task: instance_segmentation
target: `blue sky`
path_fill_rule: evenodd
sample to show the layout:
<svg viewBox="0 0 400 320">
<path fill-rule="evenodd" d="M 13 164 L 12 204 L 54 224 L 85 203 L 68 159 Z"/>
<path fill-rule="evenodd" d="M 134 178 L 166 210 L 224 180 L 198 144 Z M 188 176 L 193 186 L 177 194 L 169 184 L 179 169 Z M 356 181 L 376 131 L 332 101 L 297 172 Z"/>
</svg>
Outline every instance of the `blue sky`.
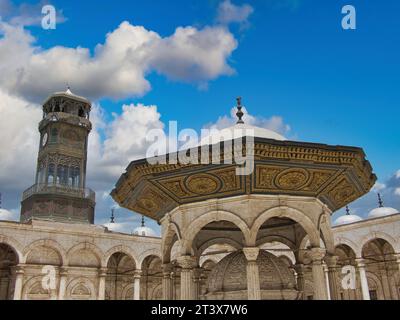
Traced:
<svg viewBox="0 0 400 320">
<path fill-rule="evenodd" d="M 266 118 L 278 115 L 291 130 L 284 133 L 290 139 L 331 144 L 360 146 L 364 149 L 381 183 L 386 184 L 386 188 L 382 188 L 387 204 L 400 209 L 400 197 L 393 194 L 400 184 L 394 175 L 400 168 L 400 143 L 398 126 L 400 115 L 400 36 L 399 1 L 356 0 L 342 1 L 284 0 L 246 1 L 232 0 L 232 4 L 238 7 L 247 5 L 252 7 L 252 13 L 240 23 L 228 23 L 224 26 L 237 42 L 237 46 L 226 58 L 226 63 L 234 71 L 229 74 L 224 73 L 198 81 L 191 79 L 174 79 L 168 73 L 157 70 L 146 71 L 145 79 L 151 84 L 151 90 L 128 97 L 109 98 L 99 95 L 95 102 L 101 106 L 105 123 L 111 122 L 114 118 L 112 114 L 121 115 L 122 105 L 136 104 L 155 105 L 163 123 L 173 120 L 178 121 L 179 129 L 188 128 L 201 129 L 205 124 L 215 122 L 220 117 L 228 115 L 238 95 L 243 96 L 243 102 L 251 115 Z M 56 30 L 44 30 L 36 25 L 23 26 L 36 40 L 35 45 L 46 51 L 57 46 L 74 48 L 79 47 L 88 48 L 93 56 L 97 44 L 103 44 L 107 33 L 116 30 L 123 21 L 154 31 L 162 38 L 171 36 L 179 26 L 192 26 L 200 30 L 218 25 L 218 9 L 222 1 L 125 1 L 121 0 L 92 2 L 64 1 L 51 1 L 66 19 L 58 25 Z M 347 4 L 354 5 L 357 13 L 357 30 L 343 30 L 341 26 L 341 8 Z M 374 206 L 374 196 L 353 205 L 359 214 L 365 215 L 367 210 Z M 36 6 L 38 1 L 13 1 L 14 7 L 28 3 Z M 101 211 L 106 211 L 111 202 L 101 204 Z M 80 88 L 71 83 L 74 92 L 80 94 Z M 11 209 L 15 207 L 16 200 L 9 200 Z M 24 97 L 23 92 L 16 94 L 30 101 L 31 97 Z M 5 20 L 18 13 L 15 9 Z M 99 130 L 101 137 L 106 133 Z"/>
</svg>

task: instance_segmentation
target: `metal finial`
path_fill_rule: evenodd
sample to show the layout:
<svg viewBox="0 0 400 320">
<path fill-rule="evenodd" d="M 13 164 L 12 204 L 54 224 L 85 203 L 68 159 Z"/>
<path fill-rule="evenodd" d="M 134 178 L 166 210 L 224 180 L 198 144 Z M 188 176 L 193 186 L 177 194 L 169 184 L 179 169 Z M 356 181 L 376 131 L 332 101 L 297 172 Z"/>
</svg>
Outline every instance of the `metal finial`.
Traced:
<svg viewBox="0 0 400 320">
<path fill-rule="evenodd" d="M 384 204 L 380 193 L 378 193 L 378 200 L 379 206 L 380 208 L 384 207 Z"/>
<path fill-rule="evenodd" d="M 143 215 L 142 214 L 141 227 L 145 227 L 145 219 Z"/>
<path fill-rule="evenodd" d="M 72 94 L 71 88 L 68 82 L 67 84 L 67 88 L 66 93 L 68 94 Z"/>
<path fill-rule="evenodd" d="M 348 206 L 346 206 L 346 215 L 350 215 L 350 210 Z"/>
<path fill-rule="evenodd" d="M 111 224 L 115 223 L 114 209 L 111 209 L 111 214 L 110 223 L 113 223 Z"/>
<path fill-rule="evenodd" d="M 238 110 L 236 114 L 238 118 L 237 124 L 244 124 L 244 121 L 242 119 L 244 115 L 244 113 L 242 111 L 243 105 L 242 107 L 241 102 L 242 98 L 240 97 L 238 97 L 237 100 L 237 110 Z"/>
</svg>

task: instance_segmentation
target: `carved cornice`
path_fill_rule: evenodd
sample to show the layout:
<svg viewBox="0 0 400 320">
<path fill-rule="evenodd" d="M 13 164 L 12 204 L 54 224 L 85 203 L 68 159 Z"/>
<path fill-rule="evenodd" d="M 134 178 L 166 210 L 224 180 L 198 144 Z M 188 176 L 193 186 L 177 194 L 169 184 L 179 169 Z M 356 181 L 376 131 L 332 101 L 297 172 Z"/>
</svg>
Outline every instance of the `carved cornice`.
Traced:
<svg viewBox="0 0 400 320">
<path fill-rule="evenodd" d="M 159 221 L 165 213 L 180 205 L 217 198 L 221 198 L 247 194 L 274 194 L 296 196 L 306 196 L 318 198 L 333 212 L 341 208 L 360 197 L 369 191 L 375 183 L 376 179 L 362 149 L 359 148 L 263 139 L 256 138 L 254 147 L 255 165 L 253 173 L 248 176 L 237 176 L 235 164 L 211 164 L 207 165 L 177 164 L 160 164 L 152 165 L 145 159 L 132 162 L 117 183 L 111 195 L 114 199 L 121 206 L 148 216 Z M 223 152 L 220 157 L 223 161 Z M 199 159 L 201 153 L 199 148 Z"/>
</svg>

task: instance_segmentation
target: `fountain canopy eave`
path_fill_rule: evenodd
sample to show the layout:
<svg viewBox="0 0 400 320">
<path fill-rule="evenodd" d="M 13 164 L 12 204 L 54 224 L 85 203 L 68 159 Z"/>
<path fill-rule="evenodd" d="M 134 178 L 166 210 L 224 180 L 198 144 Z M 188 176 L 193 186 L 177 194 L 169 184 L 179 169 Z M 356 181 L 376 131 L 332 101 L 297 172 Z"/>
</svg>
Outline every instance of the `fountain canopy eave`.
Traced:
<svg viewBox="0 0 400 320">
<path fill-rule="evenodd" d="M 362 148 L 290 141 L 283 141 L 254 137 L 254 170 L 249 176 L 236 176 L 236 164 L 223 164 L 224 159 L 221 155 L 221 164 L 167 164 L 150 164 L 147 159 L 141 159 L 130 163 L 126 171 L 120 178 L 111 194 L 113 198 L 120 206 L 139 213 L 158 221 L 168 212 L 181 205 L 198 202 L 206 200 L 252 194 L 304 196 L 317 198 L 333 212 L 345 206 L 368 192 L 376 182 L 376 178 Z M 167 160 L 175 157 L 174 152 L 166 156 Z M 198 152 L 200 158 L 202 146 L 198 146 Z M 243 149 L 247 148 L 243 137 Z M 225 144 L 221 142 L 219 147 L 223 148 Z"/>
</svg>

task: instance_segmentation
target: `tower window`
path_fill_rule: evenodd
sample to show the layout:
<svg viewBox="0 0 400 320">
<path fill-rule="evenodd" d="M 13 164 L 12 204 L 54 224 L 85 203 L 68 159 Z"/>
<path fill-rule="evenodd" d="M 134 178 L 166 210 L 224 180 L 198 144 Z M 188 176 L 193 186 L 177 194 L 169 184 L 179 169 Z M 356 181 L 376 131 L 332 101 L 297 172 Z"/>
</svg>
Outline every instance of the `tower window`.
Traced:
<svg viewBox="0 0 400 320">
<path fill-rule="evenodd" d="M 79 188 L 80 186 L 80 169 L 76 167 L 74 168 L 70 168 L 69 181 L 69 186 L 76 188 Z"/>
<path fill-rule="evenodd" d="M 61 165 L 59 165 L 57 171 L 57 184 L 62 185 L 67 185 L 68 183 L 68 167 Z"/>
<path fill-rule="evenodd" d="M 58 134 L 58 130 L 55 128 L 54 127 L 51 131 L 51 135 L 50 140 L 51 143 L 55 143 L 57 142 Z"/>
<path fill-rule="evenodd" d="M 79 114 L 78 112 L 79 117 L 85 117 L 85 112 L 83 108 L 81 107 L 79 110 Z"/>
<path fill-rule="evenodd" d="M 50 164 L 48 168 L 48 172 L 47 183 L 48 185 L 53 184 L 54 184 L 55 178 L 55 166 L 54 164 Z"/>
</svg>

